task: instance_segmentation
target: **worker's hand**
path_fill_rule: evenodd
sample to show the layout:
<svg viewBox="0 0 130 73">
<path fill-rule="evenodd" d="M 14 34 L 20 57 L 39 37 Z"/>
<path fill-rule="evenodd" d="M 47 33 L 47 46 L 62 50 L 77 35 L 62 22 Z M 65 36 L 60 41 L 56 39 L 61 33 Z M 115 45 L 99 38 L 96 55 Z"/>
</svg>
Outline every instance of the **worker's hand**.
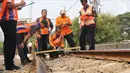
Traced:
<svg viewBox="0 0 130 73">
<path fill-rule="evenodd" d="M 61 28 L 62 27 L 68 26 L 68 22 L 64 22 L 66 23 L 61 24 Z"/>
<path fill-rule="evenodd" d="M 62 23 L 61 27 L 65 27 L 64 23 L 63 25 Z"/>
<path fill-rule="evenodd" d="M 69 23 L 67 22 L 66 21 L 65 26 L 69 26 Z"/>
<path fill-rule="evenodd" d="M 26 5 L 26 2 L 23 0 L 21 0 L 20 4 L 22 7 Z"/>
<path fill-rule="evenodd" d="M 89 12 L 85 15 L 90 16 L 92 14 Z"/>
<path fill-rule="evenodd" d="M 24 43 L 22 43 L 19 45 L 20 46 L 18 47 L 23 49 L 24 47 Z"/>
<path fill-rule="evenodd" d="M 41 38 L 41 35 L 39 34 L 37 34 L 37 38 Z"/>
<path fill-rule="evenodd" d="M 53 29 L 51 27 L 49 32 L 51 33 Z"/>
<path fill-rule="evenodd" d="M 61 49 L 64 49 L 64 47 L 61 47 Z"/>
<path fill-rule="evenodd" d="M 56 47 L 54 45 L 53 50 L 56 50 Z"/>
<path fill-rule="evenodd" d="M 16 8 L 19 10 L 22 10 L 23 7 L 21 6 Z"/>
</svg>

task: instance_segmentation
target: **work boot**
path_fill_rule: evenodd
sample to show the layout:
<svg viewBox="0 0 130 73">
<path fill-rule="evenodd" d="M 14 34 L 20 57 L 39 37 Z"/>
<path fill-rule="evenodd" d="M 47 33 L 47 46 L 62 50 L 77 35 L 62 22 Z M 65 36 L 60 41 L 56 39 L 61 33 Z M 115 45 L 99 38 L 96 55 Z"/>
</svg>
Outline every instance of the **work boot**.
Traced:
<svg viewBox="0 0 130 73">
<path fill-rule="evenodd" d="M 13 65 L 12 67 L 6 66 L 6 70 L 16 70 L 20 69 L 20 67 Z"/>
<path fill-rule="evenodd" d="M 87 49 L 90 50 L 96 50 L 94 49 Z"/>
<path fill-rule="evenodd" d="M 81 47 L 80 50 L 86 50 L 86 48 Z"/>
<path fill-rule="evenodd" d="M 25 60 L 23 61 L 21 61 L 21 65 L 26 65 L 27 63 L 27 61 Z"/>
<path fill-rule="evenodd" d="M 29 63 L 33 62 L 28 58 L 25 60 Z"/>
</svg>

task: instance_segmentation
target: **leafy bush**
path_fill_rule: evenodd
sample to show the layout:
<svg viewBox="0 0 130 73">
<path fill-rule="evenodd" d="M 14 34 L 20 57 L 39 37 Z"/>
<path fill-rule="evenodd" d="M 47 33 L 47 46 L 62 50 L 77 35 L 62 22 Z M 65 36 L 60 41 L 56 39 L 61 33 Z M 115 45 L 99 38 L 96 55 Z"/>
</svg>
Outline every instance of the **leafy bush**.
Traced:
<svg viewBox="0 0 130 73">
<path fill-rule="evenodd" d="M 118 18 L 116 18 L 116 17 L 109 14 L 100 14 L 100 16 L 99 14 L 97 18 L 96 33 L 96 42 L 98 43 L 111 42 L 115 42 L 123 39 L 120 37 L 122 36 L 121 33 L 121 28 L 120 27 Z"/>
<path fill-rule="evenodd" d="M 0 54 L 3 54 L 3 42 L 0 42 Z"/>
<path fill-rule="evenodd" d="M 77 45 L 79 44 L 79 33 L 80 31 L 79 26 L 80 24 L 78 22 L 79 18 L 77 16 L 73 21 L 72 23 L 74 24 L 71 26 L 72 31 L 73 29 L 74 38 L 73 38 Z"/>
</svg>

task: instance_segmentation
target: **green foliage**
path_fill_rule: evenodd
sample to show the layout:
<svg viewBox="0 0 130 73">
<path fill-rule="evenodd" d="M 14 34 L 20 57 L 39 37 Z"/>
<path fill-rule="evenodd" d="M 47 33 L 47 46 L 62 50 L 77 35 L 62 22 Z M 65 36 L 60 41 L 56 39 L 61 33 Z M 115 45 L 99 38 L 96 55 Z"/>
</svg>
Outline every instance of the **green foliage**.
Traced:
<svg viewBox="0 0 130 73">
<path fill-rule="evenodd" d="M 122 40 L 121 35 L 120 25 L 118 24 L 119 22 L 118 18 L 116 18 L 116 17 L 109 14 L 100 14 L 100 16 L 99 14 L 97 18 L 96 33 L 96 42 L 98 43 L 111 42 L 115 42 L 121 40 Z"/>
<path fill-rule="evenodd" d="M 3 52 L 3 42 L 0 42 L 0 54 L 4 53 Z"/>
<path fill-rule="evenodd" d="M 124 38 L 125 39 L 130 39 L 130 37 L 127 37 L 130 36 L 130 12 L 126 12 L 126 13 L 118 15 L 117 16 L 118 20 L 119 18 L 120 23 L 119 24 L 121 27 L 121 31 L 123 34 L 124 30 L 127 34 L 128 33 L 128 36 Z"/>
<path fill-rule="evenodd" d="M 36 39 L 35 35 L 32 35 L 29 39 L 28 41 L 31 41 L 33 44 Z"/>
<path fill-rule="evenodd" d="M 79 44 L 79 31 L 80 33 L 79 25 L 78 21 L 79 19 L 77 16 L 73 21 L 72 23 L 74 24 L 71 26 L 72 31 L 73 29 L 74 38 L 73 38 L 77 45 Z"/>
</svg>

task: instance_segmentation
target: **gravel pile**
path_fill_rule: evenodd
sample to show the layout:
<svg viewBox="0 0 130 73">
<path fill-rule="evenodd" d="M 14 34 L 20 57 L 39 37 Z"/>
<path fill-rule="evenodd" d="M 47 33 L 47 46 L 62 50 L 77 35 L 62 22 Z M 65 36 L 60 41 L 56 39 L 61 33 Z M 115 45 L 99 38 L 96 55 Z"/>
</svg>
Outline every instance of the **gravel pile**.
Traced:
<svg viewBox="0 0 130 73">
<path fill-rule="evenodd" d="M 97 60 L 91 59 L 82 58 L 70 56 L 65 56 L 63 57 L 51 60 L 47 60 L 46 63 L 52 71 L 52 73 L 128 73 L 126 72 L 130 73 L 130 65 L 126 63 L 110 61 Z M 51 73 L 50 71 L 49 73 Z"/>
</svg>

